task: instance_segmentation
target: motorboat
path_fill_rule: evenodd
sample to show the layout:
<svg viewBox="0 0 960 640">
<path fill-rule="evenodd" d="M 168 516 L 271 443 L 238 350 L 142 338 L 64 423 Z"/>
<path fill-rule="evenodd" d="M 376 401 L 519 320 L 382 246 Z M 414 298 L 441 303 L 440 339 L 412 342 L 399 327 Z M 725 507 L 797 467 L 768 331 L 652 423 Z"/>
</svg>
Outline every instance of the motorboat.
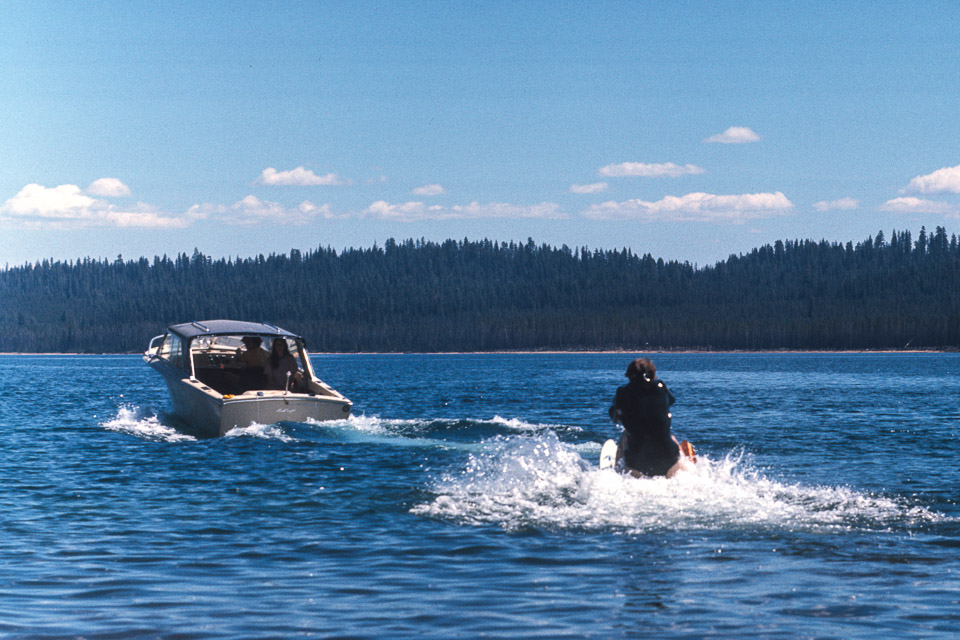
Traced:
<svg viewBox="0 0 960 640">
<path fill-rule="evenodd" d="M 298 422 L 343 419 L 350 415 L 352 402 L 315 376 L 303 337 L 271 324 L 230 320 L 210 320 L 170 325 L 166 332 L 153 338 L 143 356 L 145 362 L 162 375 L 167 384 L 176 416 L 207 436 L 222 436 L 232 429 L 253 424 L 271 424 L 283 421 Z M 271 348 L 285 357 L 271 359 Z"/>
</svg>

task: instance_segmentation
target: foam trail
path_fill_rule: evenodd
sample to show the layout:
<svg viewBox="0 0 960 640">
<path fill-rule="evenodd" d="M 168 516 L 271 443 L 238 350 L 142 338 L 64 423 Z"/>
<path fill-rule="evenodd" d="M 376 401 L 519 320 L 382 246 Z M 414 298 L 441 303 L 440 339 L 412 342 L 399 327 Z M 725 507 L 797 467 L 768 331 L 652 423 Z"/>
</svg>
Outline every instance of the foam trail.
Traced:
<svg viewBox="0 0 960 640">
<path fill-rule="evenodd" d="M 345 420 L 319 421 L 309 419 L 307 423 L 312 426 L 336 433 L 338 441 L 355 442 L 415 448 L 462 450 L 474 450 L 478 448 L 478 443 L 466 443 L 425 436 L 421 434 L 432 431 L 430 427 L 436 425 L 438 421 L 422 420 L 386 419 L 361 415 L 362 416 L 351 416 Z M 451 425 L 458 421 L 450 421 Z"/>
<path fill-rule="evenodd" d="M 551 433 L 532 437 L 517 436 L 501 439 L 498 446 L 470 456 L 465 469 L 439 477 L 433 486 L 434 500 L 413 507 L 415 514 L 454 520 L 467 524 L 495 524 L 511 530 L 527 527 L 542 527 L 554 529 L 611 529 L 634 533 L 646 531 L 744 529 L 838 531 L 857 529 L 880 529 L 943 520 L 942 515 L 904 501 L 847 488 L 783 483 L 766 477 L 749 467 L 739 455 L 731 454 L 716 462 L 703 455 L 694 467 L 671 478 L 634 479 L 585 461 L 574 447 L 561 442 Z"/>
<path fill-rule="evenodd" d="M 109 430 L 126 433 L 150 440 L 171 442 L 196 441 L 194 437 L 180 432 L 170 426 L 163 424 L 156 415 L 144 415 L 144 411 L 137 407 L 127 406 L 121 406 L 113 419 L 100 423 L 100 426 Z"/>
<path fill-rule="evenodd" d="M 273 439 L 285 442 L 296 442 L 296 438 L 289 435 L 284 432 L 283 428 L 276 424 L 268 424 L 252 423 L 245 427 L 236 427 L 227 432 L 223 437 L 250 437 L 262 439 Z"/>
<path fill-rule="evenodd" d="M 524 433 L 551 430 L 582 431 L 579 427 L 545 424 L 533 424 L 518 418 L 506 418 L 496 415 L 489 419 L 443 418 L 403 419 L 393 419 L 362 415 L 352 415 L 346 419 L 327 422 L 308 421 L 312 424 L 326 425 L 333 424 L 351 427 L 361 431 L 415 434 L 438 429 L 451 429 L 459 427 L 485 428 L 495 428 L 506 433 L 513 432 Z"/>
<path fill-rule="evenodd" d="M 520 433 L 537 433 L 550 431 L 555 426 L 529 423 L 519 419 L 507 419 L 497 416 L 482 420 L 446 418 L 424 419 L 390 419 L 377 416 L 354 415 L 342 420 L 326 421 L 307 420 L 309 425 L 337 434 L 337 438 L 345 441 L 362 442 L 417 448 L 435 448 L 466 451 L 481 451 L 485 449 L 485 442 L 498 435 Z M 555 427 L 572 431 L 580 431 L 577 427 Z"/>
<path fill-rule="evenodd" d="M 529 423 L 517 418 L 504 418 L 496 414 L 489 422 L 518 432 L 538 432 L 547 430 L 556 431 L 582 432 L 582 428 L 573 426 L 558 425 L 541 423 L 537 424 Z"/>
</svg>

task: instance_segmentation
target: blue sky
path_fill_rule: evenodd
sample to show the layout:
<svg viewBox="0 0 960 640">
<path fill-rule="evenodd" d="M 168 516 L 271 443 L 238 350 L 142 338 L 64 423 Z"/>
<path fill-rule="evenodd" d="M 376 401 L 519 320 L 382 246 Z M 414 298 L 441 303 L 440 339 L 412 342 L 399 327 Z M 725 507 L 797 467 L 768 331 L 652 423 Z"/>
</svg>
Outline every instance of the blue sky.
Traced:
<svg viewBox="0 0 960 640">
<path fill-rule="evenodd" d="M 325 247 L 369 246 L 393 238 L 527 240 L 574 247 L 621 248 L 704 265 L 779 239 L 858 241 L 882 231 L 942 227 L 956 233 L 960 216 L 960 14 L 952 3 L 624 2 L 146 3 L 4 2 L 0 13 L 0 266 L 42 259 L 133 258 L 199 250 L 214 256 L 245 256 Z"/>
</svg>

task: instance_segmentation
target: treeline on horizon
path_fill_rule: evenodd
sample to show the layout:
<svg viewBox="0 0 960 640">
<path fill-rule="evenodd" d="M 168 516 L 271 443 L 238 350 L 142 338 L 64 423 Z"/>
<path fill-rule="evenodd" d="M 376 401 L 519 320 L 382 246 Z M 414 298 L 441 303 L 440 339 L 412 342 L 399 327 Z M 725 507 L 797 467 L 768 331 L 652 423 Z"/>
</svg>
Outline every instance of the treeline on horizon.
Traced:
<svg viewBox="0 0 960 640">
<path fill-rule="evenodd" d="M 330 248 L 236 259 L 213 259 L 200 253 L 127 260 L 44 261 L 0 270 L 0 352 L 142 352 L 150 338 L 176 322 L 222 318 L 270 322 L 304 335 L 314 352 L 625 349 L 638 351 L 668 349 L 739 350 L 956 349 L 960 344 L 960 245 L 939 226 L 933 233 L 893 232 L 888 240 L 881 232 L 854 245 L 810 240 L 778 241 L 703 268 L 623 250 L 554 247 L 533 242 L 389 240 L 382 246 L 336 251 Z"/>
</svg>

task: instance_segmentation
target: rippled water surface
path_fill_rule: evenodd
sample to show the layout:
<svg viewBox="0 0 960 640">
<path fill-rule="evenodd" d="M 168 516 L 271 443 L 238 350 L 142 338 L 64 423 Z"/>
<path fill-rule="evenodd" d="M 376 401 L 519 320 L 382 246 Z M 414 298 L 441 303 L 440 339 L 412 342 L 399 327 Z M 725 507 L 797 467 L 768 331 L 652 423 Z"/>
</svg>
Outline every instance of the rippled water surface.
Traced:
<svg viewBox="0 0 960 640">
<path fill-rule="evenodd" d="M 673 431 L 697 445 L 698 466 L 672 479 L 630 479 L 596 468 L 600 444 L 617 433 L 605 412 L 631 356 L 603 354 L 486 355 L 345 355 L 313 357 L 318 374 L 355 402 L 355 416 L 333 423 L 250 425 L 220 439 L 200 440 L 168 414 L 170 402 L 161 378 L 134 356 L 0 356 L 0 635 L 21 638 L 477 638 L 798 638 L 955 637 L 960 619 L 960 467 L 957 463 L 960 408 L 960 354 L 659 355 L 654 360 L 676 396 Z"/>
</svg>

